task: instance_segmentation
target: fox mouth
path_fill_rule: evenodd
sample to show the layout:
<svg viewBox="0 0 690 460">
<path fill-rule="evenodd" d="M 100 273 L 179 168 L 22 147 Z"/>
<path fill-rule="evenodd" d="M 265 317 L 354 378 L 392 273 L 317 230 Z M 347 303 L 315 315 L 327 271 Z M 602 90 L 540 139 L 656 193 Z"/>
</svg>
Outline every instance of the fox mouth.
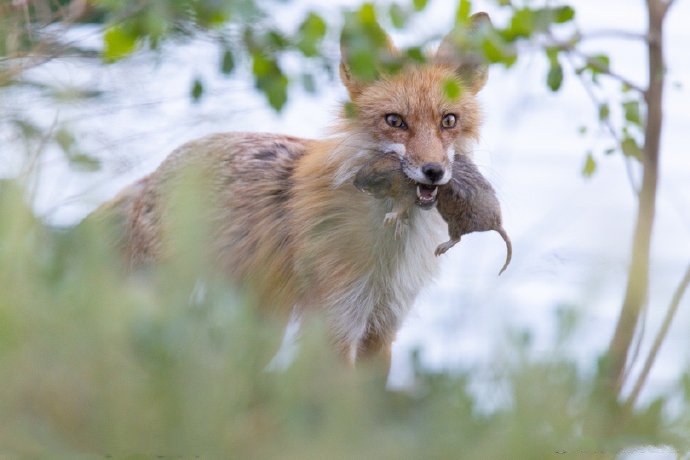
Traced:
<svg viewBox="0 0 690 460">
<path fill-rule="evenodd" d="M 416 183 L 416 199 L 415 201 L 416 205 L 424 209 L 430 209 L 436 203 L 437 199 L 438 187 L 434 185 L 430 185 L 421 183 Z"/>
</svg>

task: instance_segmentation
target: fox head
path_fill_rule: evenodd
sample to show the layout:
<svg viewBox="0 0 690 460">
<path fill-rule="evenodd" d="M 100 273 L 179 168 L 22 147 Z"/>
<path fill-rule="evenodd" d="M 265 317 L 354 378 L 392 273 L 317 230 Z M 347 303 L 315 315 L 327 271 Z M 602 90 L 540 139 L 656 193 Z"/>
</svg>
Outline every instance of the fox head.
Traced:
<svg viewBox="0 0 690 460">
<path fill-rule="evenodd" d="M 375 151 L 395 154 L 400 158 L 404 173 L 417 184 L 418 203 L 426 201 L 432 206 L 436 195 L 436 186 L 447 183 L 452 176 L 452 163 L 456 154 L 463 151 L 468 140 L 477 140 L 480 121 L 480 110 L 475 96 L 486 82 L 488 71 L 485 61 L 478 55 L 459 51 L 458 36 L 466 41 L 473 39 L 486 27 L 492 26 L 487 13 L 477 13 L 471 17 L 464 33 L 452 32 L 443 39 L 436 53 L 425 63 L 404 66 L 399 72 L 392 74 L 380 73 L 376 79 L 365 81 L 357 78 L 351 70 L 347 47 L 343 43 L 340 76 L 349 94 L 354 111 L 349 123 L 351 128 L 371 136 Z M 448 85 L 461 89 L 459 97 L 450 98 L 447 91 Z M 388 51 L 394 56 L 397 52 L 388 38 Z"/>
</svg>

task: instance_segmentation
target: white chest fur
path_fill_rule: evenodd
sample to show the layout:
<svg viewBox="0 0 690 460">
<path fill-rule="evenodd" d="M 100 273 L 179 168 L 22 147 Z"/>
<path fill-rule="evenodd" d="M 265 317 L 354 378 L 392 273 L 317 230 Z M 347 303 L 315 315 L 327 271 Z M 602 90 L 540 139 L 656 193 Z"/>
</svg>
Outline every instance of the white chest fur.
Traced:
<svg viewBox="0 0 690 460">
<path fill-rule="evenodd" d="M 393 337 L 422 287 L 430 282 L 438 271 L 438 261 L 434 253 L 435 246 L 446 238 L 446 225 L 436 210 L 422 210 L 416 207 L 410 211 L 406 227 L 400 238 L 396 238 L 394 226 L 383 227 L 383 217 L 391 208 L 391 203 L 387 200 L 377 200 L 371 209 L 372 225 L 377 229 L 372 250 L 372 262 L 365 275 L 356 280 L 345 292 L 341 292 L 331 298 L 332 305 L 330 322 L 340 343 L 349 344 L 350 359 L 354 362 L 356 358 L 358 347 L 367 334 L 373 334 Z"/>
</svg>

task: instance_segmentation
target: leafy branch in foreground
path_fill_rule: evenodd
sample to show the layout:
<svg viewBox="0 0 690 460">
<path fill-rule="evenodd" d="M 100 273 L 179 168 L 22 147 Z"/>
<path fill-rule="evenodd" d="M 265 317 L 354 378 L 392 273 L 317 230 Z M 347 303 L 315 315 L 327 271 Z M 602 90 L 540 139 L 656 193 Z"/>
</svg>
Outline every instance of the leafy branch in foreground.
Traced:
<svg viewBox="0 0 690 460">
<path fill-rule="evenodd" d="M 4 376 L 0 402 L 0 444 L 5 454 L 20 456 L 66 455 L 225 456 L 272 458 L 322 458 L 326 457 L 443 458 L 461 456 L 468 459 L 505 458 L 547 458 L 563 452 L 590 452 L 610 458 L 629 445 L 666 443 L 685 450 L 689 440 L 673 431 L 679 419 L 666 417 L 661 410 L 669 402 L 667 396 L 635 410 L 622 424 L 615 405 L 595 374 L 580 371 L 574 362 L 559 354 L 536 360 L 524 341 L 511 343 L 510 354 L 495 359 L 486 378 L 475 368 L 436 373 L 415 361 L 413 383 L 406 391 L 389 391 L 376 373 L 364 368 L 348 369 L 323 350 L 329 350 L 319 323 L 304 323 L 299 353 L 290 367 L 277 373 L 266 369 L 281 340 L 280 325 L 258 314 L 249 301 L 209 268 L 195 238 L 200 216 L 205 215 L 198 186 L 189 182 L 171 194 L 181 200 L 168 224 L 188 230 L 175 241 L 182 248 L 158 270 L 126 276 L 106 241 L 109 230 L 92 221 L 59 231 L 43 225 L 25 204 L 23 185 L 16 180 L 0 182 L 0 261 L 0 373 Z M 680 404 L 681 413 L 689 413 L 690 399 Z"/>
<path fill-rule="evenodd" d="M 251 0 L 228 2 L 185 0 L 166 1 L 158 0 L 144 2 L 97 0 L 88 3 L 76 0 L 57 2 L 41 0 L 34 2 L 16 2 L 0 5 L 0 85 L 22 84 L 21 76 L 27 70 L 56 58 L 79 56 L 83 58 L 100 58 L 107 63 L 113 63 L 129 57 L 142 48 L 158 49 L 165 42 L 205 33 L 216 43 L 220 51 L 219 73 L 229 74 L 233 72 L 240 57 L 249 59 L 256 88 L 263 94 L 274 109 L 280 110 L 286 102 L 288 79 L 280 57 L 288 52 L 297 51 L 305 59 L 317 60 L 317 65 L 303 67 L 302 81 L 313 80 L 313 68 L 328 68 L 331 60 L 323 58 L 322 44 L 327 32 L 327 24 L 321 16 L 313 11 L 306 14 L 295 32 L 287 33 L 275 24 L 258 4 Z M 82 47 L 80 43 L 62 38 L 68 29 L 78 23 L 86 23 L 97 26 L 102 39 L 102 47 L 97 50 Z M 203 90 L 203 81 L 197 80 L 191 94 L 200 97 Z"/>
</svg>

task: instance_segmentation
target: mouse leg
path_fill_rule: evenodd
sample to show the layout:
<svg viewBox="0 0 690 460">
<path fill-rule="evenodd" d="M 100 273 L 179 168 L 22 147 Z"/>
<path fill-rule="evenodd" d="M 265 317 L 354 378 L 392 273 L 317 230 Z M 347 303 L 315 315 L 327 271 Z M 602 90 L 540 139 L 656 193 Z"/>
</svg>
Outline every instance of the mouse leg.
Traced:
<svg viewBox="0 0 690 460">
<path fill-rule="evenodd" d="M 460 241 L 460 237 L 456 239 L 451 239 L 448 241 L 441 244 L 437 247 L 435 251 L 435 255 L 438 256 L 444 253 L 453 246 Z"/>
<path fill-rule="evenodd" d="M 396 222 L 396 226 L 395 235 L 396 239 L 400 239 L 402 236 L 404 232 L 407 225 L 407 214 L 405 211 L 402 216 Z"/>
<path fill-rule="evenodd" d="M 385 226 L 389 226 L 395 224 L 395 235 L 396 239 L 401 238 L 406 226 L 408 217 L 407 212 L 407 207 L 402 203 L 397 203 L 394 207 L 392 211 L 387 213 L 384 218 L 383 222 Z"/>
</svg>

